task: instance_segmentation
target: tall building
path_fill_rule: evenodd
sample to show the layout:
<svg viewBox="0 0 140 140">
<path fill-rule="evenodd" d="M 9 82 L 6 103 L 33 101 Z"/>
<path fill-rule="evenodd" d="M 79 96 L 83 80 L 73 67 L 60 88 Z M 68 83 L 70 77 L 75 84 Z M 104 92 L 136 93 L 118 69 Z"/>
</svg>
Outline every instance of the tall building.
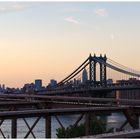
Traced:
<svg viewBox="0 0 140 140">
<path fill-rule="evenodd" d="M 42 87 L 42 80 L 41 79 L 37 79 L 36 81 L 35 79 L 35 90 L 40 90 Z"/>
<path fill-rule="evenodd" d="M 2 87 L 3 90 L 5 90 L 5 84 L 3 84 Z"/>
<path fill-rule="evenodd" d="M 82 75 L 82 82 L 84 83 L 88 80 L 88 76 L 87 71 L 88 70 L 84 69 Z"/>
<path fill-rule="evenodd" d="M 3 84 L 2 86 L 0 83 L 0 93 L 4 93 L 6 89 L 5 90 L 5 85 Z"/>
<path fill-rule="evenodd" d="M 57 81 L 53 79 L 50 80 L 50 85 L 51 87 L 55 87 L 57 85 Z"/>
</svg>

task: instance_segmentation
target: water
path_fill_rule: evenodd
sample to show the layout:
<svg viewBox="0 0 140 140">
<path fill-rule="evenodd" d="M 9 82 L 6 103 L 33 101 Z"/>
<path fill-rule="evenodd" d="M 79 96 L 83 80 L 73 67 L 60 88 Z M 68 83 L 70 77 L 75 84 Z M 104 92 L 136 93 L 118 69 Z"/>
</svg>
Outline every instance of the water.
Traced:
<svg viewBox="0 0 140 140">
<path fill-rule="evenodd" d="M 123 123 L 124 123 L 126 119 L 124 115 L 120 113 L 112 113 L 112 115 L 107 117 L 107 127 L 109 128 L 113 127 L 114 128 L 120 128 Z M 125 130 L 132 130 L 132 128 L 128 123 L 125 127 Z"/>
<path fill-rule="evenodd" d="M 124 121 L 125 121 L 125 117 L 122 115 L 124 114 L 114 113 L 112 115 L 107 117 L 107 121 L 108 123 L 107 127 L 109 128 L 113 127 L 114 128 L 119 128 Z M 42 118 L 41 118 L 34 128 L 33 131 L 34 135 L 38 138 L 45 138 L 45 120 Z M 23 120 L 24 119 L 18 119 L 17 122 L 17 130 L 18 134 L 17 137 L 20 138 L 24 138 L 29 129 L 28 128 Z M 72 124 L 74 124 L 77 119 L 78 119 L 79 115 L 67 115 L 63 116 L 58 116 L 60 120 L 64 127 L 66 127 Z M 9 120 L 5 120 L 1 126 L 1 130 L 5 133 L 4 134 L 7 138 L 10 137 L 11 131 L 11 121 Z M 52 138 L 57 138 L 56 133 L 56 129 L 60 127 L 60 126 L 55 117 L 52 117 Z M 30 127 L 32 127 L 33 124 L 37 118 L 26 118 L 27 121 Z M 132 129 L 130 125 L 127 125 L 125 129 L 130 130 Z M 31 134 L 27 137 L 29 138 L 33 138 L 32 134 L 30 133 Z M 82 118 L 81 123 L 85 121 Z M 0 132 L 0 138 L 3 138 L 1 134 Z"/>
</svg>

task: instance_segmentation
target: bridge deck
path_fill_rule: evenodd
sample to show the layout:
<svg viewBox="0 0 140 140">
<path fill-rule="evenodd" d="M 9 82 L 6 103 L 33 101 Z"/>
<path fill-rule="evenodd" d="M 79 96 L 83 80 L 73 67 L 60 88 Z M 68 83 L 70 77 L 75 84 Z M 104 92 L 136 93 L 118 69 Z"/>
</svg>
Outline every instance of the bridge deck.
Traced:
<svg viewBox="0 0 140 140">
<path fill-rule="evenodd" d="M 91 113 L 94 113 L 96 115 L 101 115 L 106 114 L 104 115 L 109 115 L 113 112 L 121 112 L 125 113 L 128 117 L 128 121 L 130 124 L 134 122 L 138 124 L 137 121 L 133 120 L 136 116 L 132 116 L 132 112 L 138 114 L 139 116 L 138 112 L 140 112 L 140 108 L 138 105 L 140 105 L 140 101 L 138 100 L 119 100 L 107 98 L 101 98 L 83 97 L 79 97 L 59 96 L 34 95 L 24 94 L 1 94 L 0 97 L 3 101 L 0 103 L 0 107 L 6 106 L 10 106 L 15 105 L 15 107 L 18 105 L 24 107 L 19 111 L 16 107 L 15 111 L 11 110 L 12 111 L 0 111 L 0 118 L 1 122 L 6 119 L 8 119 L 12 120 L 12 130 L 14 131 L 17 126 L 17 119 L 20 118 L 37 117 L 38 119 L 37 120 L 42 117 L 44 117 L 46 121 L 50 121 L 50 116 L 65 115 L 81 114 L 87 116 L 85 115 L 90 116 Z M 32 108 L 32 105 L 35 105 L 35 106 L 42 103 L 42 104 L 46 103 L 41 109 L 37 107 L 38 108 Z M 119 103 L 123 102 L 127 102 L 130 104 L 127 106 L 122 106 L 117 104 L 119 101 Z M 94 104 L 98 104 L 98 105 L 102 104 L 105 103 L 105 105 L 101 107 L 102 106 L 97 107 L 89 106 L 89 104 L 94 105 Z M 46 131 L 51 131 L 50 126 L 47 122 L 45 128 L 46 127 L 47 127 Z M 86 106 L 77 106 L 73 107 L 72 104 L 82 104 Z M 55 108 L 55 107 L 51 105 L 55 104 L 57 104 L 55 105 L 61 104 L 59 108 Z M 63 104 L 69 104 L 69 109 L 67 106 L 66 108 L 61 105 Z M 10 99 L 9 100 L 8 102 L 2 102 L 6 99 Z M 27 106 L 31 105 L 29 108 L 25 108 L 25 104 Z M 46 107 L 46 104 L 49 105 L 51 109 L 49 109 L 49 106 Z M 18 101 L 14 100 L 18 98 Z M 133 106 L 133 104 L 134 104 L 138 106 Z M 89 127 L 87 125 L 87 131 Z M 112 104 L 114 105 L 116 106 L 112 106 Z M 87 118 L 87 122 L 89 121 Z M 16 131 L 15 133 L 12 134 L 16 134 Z M 134 137 L 133 134 L 132 137 Z"/>
<path fill-rule="evenodd" d="M 40 94 L 43 93 L 41 94 L 56 95 L 62 95 L 66 94 L 64 95 L 76 93 L 81 93 L 94 92 L 92 93 L 103 92 L 101 91 L 105 92 L 109 92 L 119 90 L 119 91 L 122 90 L 140 90 L 140 84 L 129 84 L 131 85 L 127 84 L 129 85 L 115 85 L 104 87 L 101 86 L 97 87 L 88 87 L 88 86 L 84 88 L 72 88 L 68 89 L 70 88 L 62 89 L 54 89 L 49 91 L 39 92 Z"/>
<path fill-rule="evenodd" d="M 117 103 L 121 103 L 119 104 L 124 103 L 130 105 L 140 105 L 140 100 L 130 99 L 132 100 L 128 99 L 123 99 L 107 98 L 101 98 L 85 97 L 78 97 L 62 96 L 53 96 L 41 95 L 37 95 L 21 94 L 0 94 L 0 98 L 4 100 L 5 99 L 22 99 L 26 100 L 27 99 L 31 99 L 32 101 L 35 100 L 53 101 L 62 101 L 77 102 L 99 102 L 104 103 L 102 102 Z"/>
<path fill-rule="evenodd" d="M 33 117 L 41 116 L 45 117 L 47 115 L 54 116 L 52 115 L 56 115 L 73 114 L 90 113 L 94 112 L 95 113 L 99 113 L 104 114 L 102 113 L 118 112 L 128 109 L 128 107 L 107 107 L 109 108 L 105 107 L 84 107 L 82 108 L 67 108 L 51 109 L 42 109 L 32 110 L 16 111 L 8 111 L 0 112 L 0 119 L 7 119 L 16 118 Z"/>
</svg>

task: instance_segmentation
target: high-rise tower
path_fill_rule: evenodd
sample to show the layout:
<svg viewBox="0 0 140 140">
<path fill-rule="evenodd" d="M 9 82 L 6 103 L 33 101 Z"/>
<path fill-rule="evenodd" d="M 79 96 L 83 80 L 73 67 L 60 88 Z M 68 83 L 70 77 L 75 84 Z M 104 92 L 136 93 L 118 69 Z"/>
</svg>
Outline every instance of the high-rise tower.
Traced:
<svg viewBox="0 0 140 140">
<path fill-rule="evenodd" d="M 36 90 L 40 90 L 42 87 L 42 80 L 38 79 L 36 80 L 35 81 L 35 88 Z"/>
<path fill-rule="evenodd" d="M 87 71 L 88 70 L 84 69 L 82 75 L 82 82 L 84 83 L 88 80 L 88 76 Z"/>
</svg>

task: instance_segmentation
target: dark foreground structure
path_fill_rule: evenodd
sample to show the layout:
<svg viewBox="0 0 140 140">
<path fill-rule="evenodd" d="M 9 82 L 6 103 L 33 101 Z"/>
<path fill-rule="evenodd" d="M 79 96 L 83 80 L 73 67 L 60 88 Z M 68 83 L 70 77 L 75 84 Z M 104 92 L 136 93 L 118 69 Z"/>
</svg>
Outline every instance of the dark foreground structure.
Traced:
<svg viewBox="0 0 140 140">
<path fill-rule="evenodd" d="M 122 112 L 126 118 L 126 121 L 121 125 L 120 130 L 121 131 L 125 126 L 128 122 L 131 125 L 134 130 L 135 131 L 131 131 L 131 133 L 127 132 L 130 135 L 125 135 L 126 132 L 117 132 L 113 134 L 107 134 L 95 136 L 91 136 L 94 137 L 102 137 L 100 138 L 107 137 L 111 138 L 118 137 L 128 137 L 132 138 L 136 137 L 140 137 L 139 123 L 140 107 L 140 101 L 138 100 L 113 99 L 109 98 L 99 98 L 83 97 L 79 97 L 57 96 L 45 96 L 41 95 L 13 94 L 1 94 L 0 97 L 0 126 L 2 125 L 5 120 L 11 120 L 11 138 L 17 138 L 18 136 L 18 129 L 17 120 L 19 119 L 23 119 L 28 129 L 27 135 L 26 133 L 24 137 L 25 138 L 29 138 L 27 137 L 31 134 L 34 138 L 36 138 L 35 134 L 33 130 L 41 118 L 45 118 L 45 127 L 44 129 L 45 133 L 44 138 L 51 138 L 51 117 L 54 116 L 60 125 L 60 127 L 63 127 L 63 125 L 59 119 L 59 115 L 66 115 L 81 114 L 74 124 L 76 126 L 84 116 L 85 118 L 85 136 L 88 138 L 91 134 L 91 123 L 92 117 L 91 117 L 93 114 L 98 116 L 103 115 L 111 115 L 111 113 L 116 112 Z M 36 119 L 32 126 L 29 125 L 26 119 L 26 118 L 30 118 L 32 117 L 36 117 Z M 3 138 L 7 138 L 1 128 L 0 132 L 3 137 Z"/>
</svg>

